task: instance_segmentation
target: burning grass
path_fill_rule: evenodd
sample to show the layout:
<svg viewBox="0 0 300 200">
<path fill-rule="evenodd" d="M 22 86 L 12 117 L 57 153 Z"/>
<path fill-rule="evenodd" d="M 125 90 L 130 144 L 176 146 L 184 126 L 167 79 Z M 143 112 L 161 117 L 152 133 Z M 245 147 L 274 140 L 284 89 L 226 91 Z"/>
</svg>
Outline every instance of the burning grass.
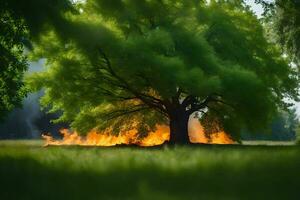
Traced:
<svg viewBox="0 0 300 200">
<path fill-rule="evenodd" d="M 149 133 L 147 137 L 143 138 L 139 138 L 136 130 L 131 130 L 116 136 L 108 133 L 100 133 L 93 130 L 88 133 L 85 137 L 81 136 L 76 132 L 73 132 L 67 129 L 62 129 L 61 133 L 63 137 L 61 140 L 55 140 L 52 136 L 48 134 L 44 134 L 43 137 L 45 140 L 45 146 L 52 145 L 56 146 L 63 145 L 68 145 L 91 146 L 104 146 L 127 145 L 132 145 L 132 144 L 145 147 L 154 146 L 160 145 L 168 141 L 170 137 L 170 131 L 168 126 L 161 126 L 156 126 L 156 130 Z M 189 126 L 188 128 L 190 140 L 192 143 L 211 144 L 234 144 L 234 142 L 229 135 L 222 131 L 211 134 L 209 138 L 205 133 L 203 126 L 199 123 L 198 119 L 190 118 Z"/>
<path fill-rule="evenodd" d="M 73 199 L 164 199 L 298 199 L 299 195 L 300 179 L 299 169 L 300 165 L 300 149 L 296 146 L 269 146 L 213 145 L 190 147 L 179 147 L 171 148 L 166 146 L 153 148 L 133 148 L 129 147 L 115 148 L 54 147 L 48 148 L 43 148 L 35 143 L 28 144 L 23 141 L 17 142 L 9 141 L 9 143 L 0 141 L 0 175 L 1 179 L 0 190 L 0 199 Z"/>
<path fill-rule="evenodd" d="M 133 144 L 141 146 L 153 146 L 160 145 L 169 140 L 169 128 L 166 126 L 157 126 L 156 131 L 152 132 L 146 137 L 140 139 L 137 134 L 137 130 L 132 130 L 122 134 L 116 136 L 108 133 L 100 133 L 93 130 L 88 133 L 86 137 L 81 136 L 76 132 L 72 132 L 67 129 L 63 129 L 60 131 L 63 137 L 61 140 L 56 140 L 50 135 L 45 135 L 41 136 L 45 139 L 45 146 L 52 145 L 56 146 L 63 145 L 69 145 L 92 146 L 113 146 L 125 144 L 126 145 L 131 145 Z"/>
</svg>

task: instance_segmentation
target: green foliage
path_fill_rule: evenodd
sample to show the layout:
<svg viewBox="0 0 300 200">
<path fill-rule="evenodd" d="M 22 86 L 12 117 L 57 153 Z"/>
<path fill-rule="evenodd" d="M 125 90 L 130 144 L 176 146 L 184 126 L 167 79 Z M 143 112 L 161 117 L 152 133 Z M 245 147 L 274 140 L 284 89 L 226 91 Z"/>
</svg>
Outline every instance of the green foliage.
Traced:
<svg viewBox="0 0 300 200">
<path fill-rule="evenodd" d="M 63 16 L 66 12 L 70 11 L 74 11 L 72 4 L 69 0 L 59 0 L 61 1 L 53 0 L 38 0 L 40 1 L 32 0 L 23 1 L 13 0 L 1 0 L 1 8 L 5 11 L 9 11 L 14 14 L 14 18 L 22 19 L 26 24 L 32 37 L 38 36 L 42 32 L 46 30 L 50 27 L 57 29 L 64 25 L 65 21 Z"/>
<path fill-rule="evenodd" d="M 167 123 L 174 109 L 182 109 L 189 114 L 200 111 L 214 116 L 228 132 L 238 139 L 241 127 L 252 130 L 261 128 L 270 121 L 278 106 L 284 108 L 289 106 L 282 101 L 284 97 L 297 99 L 298 74 L 281 55 L 277 47 L 266 40 L 262 26 L 258 20 L 247 7 L 240 3 L 232 3 L 225 1 L 212 1 L 208 3 L 201 1 L 166 1 L 153 0 L 149 1 L 133 0 L 129 1 L 89 0 L 79 6 L 81 11 L 75 15 L 69 13 L 64 16 L 67 22 L 60 30 L 50 30 L 40 38 L 40 43 L 35 46 L 33 57 L 37 58 L 42 57 L 47 58 L 47 70 L 36 74 L 28 79 L 29 85 L 34 89 L 45 88 L 45 95 L 42 99 L 42 104 L 53 111 L 64 111 L 60 121 L 71 122 L 73 128 L 83 133 L 92 128 L 104 129 L 110 127 L 117 132 L 136 123 L 139 130 L 150 130 L 154 123 Z"/>
<path fill-rule="evenodd" d="M 288 130 L 296 135 L 297 133 L 297 129 L 299 125 L 299 117 L 297 116 L 297 112 L 295 108 L 293 109 L 288 113 L 287 124 Z"/>
<path fill-rule="evenodd" d="M 267 2 L 261 0 L 257 2 L 263 3 L 266 11 L 265 14 L 266 18 L 270 25 L 272 29 L 277 35 L 277 40 L 281 45 L 285 53 L 289 54 L 292 60 L 299 65 L 300 61 L 300 11 L 299 13 L 300 7 L 300 2 L 296 0 L 276 0 L 273 2 Z"/>
<path fill-rule="evenodd" d="M 27 92 L 24 86 L 23 79 L 24 72 L 26 71 L 28 66 L 25 54 L 25 47 L 31 50 L 32 46 L 31 41 L 33 38 L 38 39 L 38 35 L 45 30 L 45 27 L 49 27 L 60 28 L 63 24 L 62 14 L 68 10 L 71 10 L 71 4 L 68 0 L 64 1 L 42 0 L 40 1 L 31 0 L 27 1 L 7 0 L 2 0 L 0 3 L 0 52 L 1 56 L 0 61 L 0 119 L 2 119 L 8 111 L 12 110 L 16 106 L 20 106 L 23 99 Z"/>
<path fill-rule="evenodd" d="M 242 135 L 243 140 L 258 140 L 279 141 L 295 141 L 297 138 L 297 128 L 299 124 L 299 118 L 296 113 L 296 109 L 292 109 L 287 112 L 279 112 L 274 118 L 270 126 L 269 131 L 267 131 L 263 134 L 261 133 L 257 133 L 251 134 L 245 131 Z"/>
<path fill-rule="evenodd" d="M 298 146 L 241 146 L 237 145 L 231 146 L 206 146 L 167 148 L 148 148 L 144 149 L 126 147 L 114 148 L 54 147 L 44 148 L 32 141 L 0 141 L 0 177 L 1 199 L 28 199 L 32 200 L 47 199 L 79 200 L 84 199 L 117 199 L 134 200 L 173 199 L 177 200 L 184 199 L 263 199 L 297 199 L 299 195 L 300 177 L 299 171 L 300 163 L 300 150 Z"/>
<path fill-rule="evenodd" d="M 296 140 L 298 145 L 300 145 L 300 123 L 298 123 L 298 125 L 296 129 Z"/>
<path fill-rule="evenodd" d="M 1 2 L 0 7 L 0 56 L 1 54 L 0 63 L 0 120 L 4 118 L 8 111 L 12 110 L 16 106 L 20 106 L 22 100 L 25 95 L 25 90 L 23 86 L 23 74 L 27 67 L 26 58 L 23 54 L 24 48 L 23 42 L 27 36 L 27 30 L 23 20 L 15 16 L 13 12 L 11 12 L 4 7 Z"/>
</svg>

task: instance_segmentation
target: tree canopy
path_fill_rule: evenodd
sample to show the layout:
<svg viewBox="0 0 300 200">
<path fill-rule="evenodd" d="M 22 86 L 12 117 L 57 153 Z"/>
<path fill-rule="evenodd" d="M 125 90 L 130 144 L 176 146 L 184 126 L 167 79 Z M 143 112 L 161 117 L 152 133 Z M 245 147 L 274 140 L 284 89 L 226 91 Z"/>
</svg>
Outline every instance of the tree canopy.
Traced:
<svg viewBox="0 0 300 200">
<path fill-rule="evenodd" d="M 0 119 L 2 119 L 7 112 L 20 103 L 25 94 L 22 81 L 23 77 L 23 72 L 27 69 L 27 65 L 25 57 L 23 54 L 23 49 L 22 38 L 25 38 L 27 34 L 25 25 L 21 18 L 15 18 L 12 13 L 5 9 L 4 7 L 0 6 L 0 55 L 1 53 L 0 62 Z"/>
<path fill-rule="evenodd" d="M 279 0 L 271 1 L 258 0 L 257 2 L 263 4 L 265 9 L 265 16 L 269 24 L 276 35 L 276 39 L 281 45 L 284 52 L 288 54 L 291 58 L 293 62 L 297 63 L 299 66 L 300 60 L 300 2 L 297 0 Z"/>
<path fill-rule="evenodd" d="M 114 133 L 120 133 L 125 130 L 136 128 L 142 137 L 157 124 L 170 124 L 171 141 L 187 142 L 187 120 L 196 113 L 209 131 L 215 123 L 204 123 L 213 120 L 218 124 L 218 128 L 224 129 L 238 140 L 241 128 L 256 130 L 264 127 L 271 119 L 278 107 L 285 108 L 289 105 L 282 100 L 288 98 L 297 100 L 298 73 L 294 68 L 290 67 L 287 60 L 281 56 L 280 50 L 266 39 L 262 25 L 249 8 L 239 1 L 210 1 L 210 3 L 199 0 L 191 1 L 178 0 L 174 1 L 164 0 L 89 0 L 76 6 L 79 12 L 75 13 L 67 13 L 63 16 L 66 22 L 60 29 L 50 29 L 42 35 L 34 48 L 33 57 L 38 58 L 42 57 L 47 59 L 47 70 L 35 74 L 27 80 L 33 90 L 45 88 L 45 95 L 40 102 L 52 112 L 64 111 L 58 121 L 71 122 L 71 127 L 82 133 L 95 128 L 99 130 L 110 129 Z"/>
<path fill-rule="evenodd" d="M 16 106 L 20 106 L 22 100 L 26 94 L 26 90 L 23 81 L 23 76 L 28 67 L 27 60 L 25 53 L 25 45 L 28 49 L 31 47 L 30 40 L 38 36 L 45 26 L 50 25 L 53 27 L 58 27 L 58 23 L 63 23 L 63 20 L 59 18 L 60 14 L 67 10 L 71 10 L 71 3 L 67 1 L 61 1 L 57 2 L 50 0 L 35 1 L 35 0 L 24 1 L 10 0 L 2 0 L 0 3 L 0 52 L 1 56 L 0 61 L 0 119 L 4 117 L 7 112 L 11 110 Z"/>
</svg>

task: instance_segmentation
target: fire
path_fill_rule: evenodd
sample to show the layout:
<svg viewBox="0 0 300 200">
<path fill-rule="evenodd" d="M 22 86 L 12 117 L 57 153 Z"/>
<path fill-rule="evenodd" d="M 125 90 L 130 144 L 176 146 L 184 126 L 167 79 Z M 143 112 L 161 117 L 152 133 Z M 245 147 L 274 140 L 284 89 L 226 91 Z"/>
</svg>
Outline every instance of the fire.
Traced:
<svg viewBox="0 0 300 200">
<path fill-rule="evenodd" d="M 112 146 L 124 144 L 128 145 L 133 144 L 146 147 L 147 146 L 151 146 L 160 145 L 169 140 L 170 136 L 170 131 L 168 126 L 157 125 L 155 131 L 149 133 L 147 137 L 139 138 L 136 130 L 132 130 L 116 136 L 108 133 L 100 133 L 94 130 L 90 131 L 85 137 L 81 136 L 76 132 L 72 132 L 67 129 L 63 129 L 60 131 L 63 136 L 63 140 L 55 140 L 51 135 L 45 135 L 41 136 L 46 140 L 45 146 L 50 145 L 70 145 L 93 146 Z M 192 143 L 218 144 L 233 144 L 234 142 L 229 135 L 224 132 L 213 133 L 208 139 L 204 133 L 204 129 L 201 125 L 197 119 L 191 118 L 189 122 L 189 136 Z"/>
<path fill-rule="evenodd" d="M 223 131 L 212 133 L 209 138 L 205 135 L 203 126 L 199 123 L 198 119 L 191 117 L 189 122 L 189 126 L 188 128 L 190 140 L 193 143 L 215 144 L 233 144 L 235 143 L 228 134 Z"/>
<path fill-rule="evenodd" d="M 41 136 L 46 140 L 46 145 L 70 145 L 93 146 L 112 146 L 124 144 L 135 144 L 141 146 L 153 146 L 162 144 L 169 140 L 169 129 L 167 126 L 163 126 L 159 125 L 161 126 L 156 126 L 156 130 L 154 132 L 150 132 L 147 137 L 143 138 L 139 138 L 136 130 L 131 130 L 119 135 L 114 135 L 107 133 L 100 133 L 94 130 L 89 132 L 86 137 L 82 137 L 76 132 L 72 132 L 67 129 L 63 129 L 59 132 L 63 135 L 63 140 L 55 140 L 52 136 L 46 135 Z"/>
</svg>

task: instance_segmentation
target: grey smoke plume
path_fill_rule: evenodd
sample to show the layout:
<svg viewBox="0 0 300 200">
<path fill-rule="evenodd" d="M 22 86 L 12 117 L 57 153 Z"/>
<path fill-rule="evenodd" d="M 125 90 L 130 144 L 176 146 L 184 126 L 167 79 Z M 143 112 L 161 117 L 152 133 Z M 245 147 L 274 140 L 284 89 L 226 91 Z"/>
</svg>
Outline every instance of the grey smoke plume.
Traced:
<svg viewBox="0 0 300 200">
<path fill-rule="evenodd" d="M 8 116 L 5 121 L 0 124 L 0 138 L 38 138 L 40 135 L 40 131 L 35 124 L 34 121 L 41 117 L 43 114 L 40 110 L 39 104 L 38 103 L 38 99 L 41 95 L 42 93 L 40 92 L 38 93 L 30 94 L 23 102 L 23 107 L 21 108 L 17 108 L 11 112 Z"/>
<path fill-rule="evenodd" d="M 58 136 L 59 129 L 65 127 L 69 126 L 66 124 L 55 124 L 51 123 L 51 120 L 57 118 L 58 114 L 48 114 L 44 111 L 41 110 L 39 103 L 39 99 L 43 93 L 41 90 L 40 92 L 34 93 L 29 94 L 28 97 L 23 100 L 23 104 L 22 108 L 17 108 L 12 111 L 4 121 L 0 123 L 0 139 L 11 139 L 20 138 L 29 139 L 40 138 L 42 133 L 50 133 L 54 135 L 54 136 Z M 41 71 L 45 61 L 46 60 L 42 59 L 37 62 L 31 62 L 29 68 L 28 73 L 36 72 L 37 71 Z"/>
</svg>

